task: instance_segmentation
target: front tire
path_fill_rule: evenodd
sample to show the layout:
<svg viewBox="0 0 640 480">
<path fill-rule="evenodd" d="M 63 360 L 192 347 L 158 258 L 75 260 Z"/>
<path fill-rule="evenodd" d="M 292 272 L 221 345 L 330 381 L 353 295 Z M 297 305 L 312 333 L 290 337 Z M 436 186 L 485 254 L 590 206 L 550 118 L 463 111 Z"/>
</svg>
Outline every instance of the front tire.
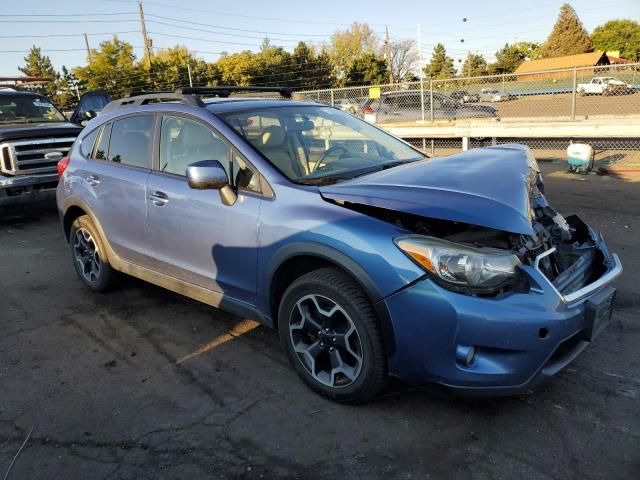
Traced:
<svg viewBox="0 0 640 480">
<path fill-rule="evenodd" d="M 308 386 L 321 395 L 342 403 L 363 403 L 375 396 L 385 386 L 387 366 L 382 335 L 378 319 L 369 300 L 360 288 L 348 275 L 336 268 L 324 268 L 302 275 L 288 287 L 280 303 L 278 322 L 280 339 L 291 363 L 298 374 Z"/>
<path fill-rule="evenodd" d="M 70 230 L 70 242 L 71 254 L 76 272 L 83 283 L 89 289 L 96 292 L 102 292 L 107 291 L 113 284 L 117 272 L 111 267 L 106 259 L 104 244 L 97 229 L 88 215 L 83 215 L 74 220 Z"/>
</svg>

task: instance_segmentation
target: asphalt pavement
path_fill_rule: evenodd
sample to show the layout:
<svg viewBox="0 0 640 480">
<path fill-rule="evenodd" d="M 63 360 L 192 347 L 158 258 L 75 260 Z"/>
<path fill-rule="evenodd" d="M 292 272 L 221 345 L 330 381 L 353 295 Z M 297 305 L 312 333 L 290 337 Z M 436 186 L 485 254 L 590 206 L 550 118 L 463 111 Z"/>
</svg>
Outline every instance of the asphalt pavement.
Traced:
<svg viewBox="0 0 640 480">
<path fill-rule="evenodd" d="M 379 479 L 640 479 L 640 295 L 640 212 L 640 179 L 563 174 L 563 164 L 545 164 L 547 195 L 562 214 L 577 213 L 600 231 L 625 264 L 612 323 L 570 366 L 531 395 L 494 399 L 459 399 L 437 389 L 393 382 L 380 398 L 365 406 L 342 406 L 324 400 L 306 388 L 288 365 L 275 333 L 253 323 L 128 277 L 114 292 L 96 295 L 83 288 L 73 269 L 69 250 L 60 231 L 55 207 L 50 203 L 0 209 L 0 476 L 5 474 L 24 441 L 28 437 L 10 472 L 9 479 Z"/>
</svg>

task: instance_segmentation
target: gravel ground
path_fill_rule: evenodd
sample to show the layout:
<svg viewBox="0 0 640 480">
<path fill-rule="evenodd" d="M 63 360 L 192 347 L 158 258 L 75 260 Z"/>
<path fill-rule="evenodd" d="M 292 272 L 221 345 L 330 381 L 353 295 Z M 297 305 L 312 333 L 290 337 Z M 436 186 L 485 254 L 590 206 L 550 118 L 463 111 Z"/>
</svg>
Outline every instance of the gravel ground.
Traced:
<svg viewBox="0 0 640 480">
<path fill-rule="evenodd" d="M 51 203 L 0 210 L 0 476 L 4 474 L 31 428 L 33 432 L 10 472 L 9 479 L 112 479 L 257 478 L 342 479 L 480 479 L 503 478 L 548 479 L 632 479 L 640 473 L 640 375 L 638 349 L 640 338 L 640 254 L 637 249 L 640 242 L 640 179 L 599 176 L 574 176 L 563 173 L 561 165 L 545 164 L 548 196 L 557 209 L 566 214 L 577 213 L 605 234 L 612 249 L 620 254 L 626 271 L 618 282 L 618 301 L 612 323 L 575 362 L 532 395 L 499 399 L 456 399 L 436 389 L 394 383 L 381 398 L 363 407 L 338 406 L 311 393 L 289 368 L 274 333 L 241 319 L 133 279 L 125 279 L 118 291 L 100 295 L 84 290 L 76 276 Z M 185 358 L 207 344 L 208 351 Z"/>
</svg>

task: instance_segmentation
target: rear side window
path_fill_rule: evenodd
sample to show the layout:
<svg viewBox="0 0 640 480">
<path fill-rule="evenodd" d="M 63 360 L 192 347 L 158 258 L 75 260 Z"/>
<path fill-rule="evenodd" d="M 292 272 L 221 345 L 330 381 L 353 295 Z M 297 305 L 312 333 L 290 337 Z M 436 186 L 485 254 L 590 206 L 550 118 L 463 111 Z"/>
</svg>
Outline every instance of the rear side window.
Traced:
<svg viewBox="0 0 640 480">
<path fill-rule="evenodd" d="M 89 158 L 93 149 L 94 144 L 98 134 L 101 129 L 97 128 L 84 137 L 81 141 L 80 148 L 81 153 L 85 158 Z"/>
<path fill-rule="evenodd" d="M 154 119 L 152 115 L 141 115 L 123 118 L 112 123 L 108 155 L 109 161 L 126 165 L 143 168 L 149 168 L 150 162 L 150 157 Z"/>
</svg>

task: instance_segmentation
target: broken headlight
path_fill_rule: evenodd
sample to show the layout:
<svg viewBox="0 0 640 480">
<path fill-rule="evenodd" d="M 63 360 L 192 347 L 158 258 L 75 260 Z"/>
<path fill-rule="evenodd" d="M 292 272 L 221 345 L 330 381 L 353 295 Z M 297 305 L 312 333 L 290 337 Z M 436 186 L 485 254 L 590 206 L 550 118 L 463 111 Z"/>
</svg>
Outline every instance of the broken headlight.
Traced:
<svg viewBox="0 0 640 480">
<path fill-rule="evenodd" d="M 472 290 L 489 291 L 498 289 L 521 276 L 518 267 L 522 262 L 513 254 L 502 250 L 487 248 L 477 248 L 446 241 L 438 238 L 416 235 L 407 235 L 396 238 L 394 242 L 408 257 L 427 271 L 435 275 L 436 279 L 454 287 L 467 287 Z"/>
</svg>

